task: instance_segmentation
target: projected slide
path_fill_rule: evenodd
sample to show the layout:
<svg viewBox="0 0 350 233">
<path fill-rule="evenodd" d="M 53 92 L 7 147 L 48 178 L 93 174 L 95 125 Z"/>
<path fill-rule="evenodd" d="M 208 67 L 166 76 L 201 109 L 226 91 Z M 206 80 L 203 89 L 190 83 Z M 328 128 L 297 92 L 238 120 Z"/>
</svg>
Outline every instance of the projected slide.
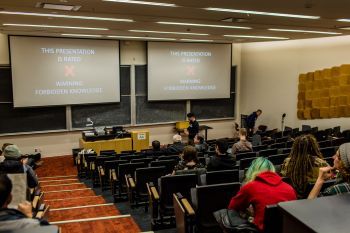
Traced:
<svg viewBox="0 0 350 233">
<path fill-rule="evenodd" d="M 95 103 L 120 102 L 119 71 L 119 45 L 118 41 L 56 38 L 11 36 L 10 41 L 11 63 L 12 71 L 14 106 L 18 107 L 64 105 Z"/>
<path fill-rule="evenodd" d="M 231 61 L 231 44 L 210 44 L 188 43 L 149 42 L 148 43 L 148 100 L 169 100 L 194 99 L 230 98 L 230 83 Z"/>
</svg>

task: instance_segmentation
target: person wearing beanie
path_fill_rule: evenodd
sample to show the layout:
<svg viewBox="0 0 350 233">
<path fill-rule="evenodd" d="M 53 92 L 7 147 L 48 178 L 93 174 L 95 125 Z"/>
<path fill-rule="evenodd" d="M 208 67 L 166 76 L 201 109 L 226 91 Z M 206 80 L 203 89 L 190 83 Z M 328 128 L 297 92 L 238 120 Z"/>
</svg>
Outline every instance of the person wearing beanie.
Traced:
<svg viewBox="0 0 350 233">
<path fill-rule="evenodd" d="M 35 188 L 38 184 L 38 179 L 33 169 L 28 164 L 28 158 L 23 156 L 22 155 L 21 151 L 19 149 L 16 145 L 9 145 L 3 150 L 3 155 L 6 159 L 1 163 L 0 164 L 0 173 L 6 173 L 4 174 L 13 173 L 26 173 L 27 175 L 27 183 L 29 188 Z"/>
<path fill-rule="evenodd" d="M 350 193 L 350 143 L 346 143 L 341 145 L 336 153 L 333 157 L 334 161 L 334 167 L 324 167 L 319 169 L 319 175 L 317 180 L 315 184 L 308 197 L 308 199 L 313 199 L 319 196 L 326 196 L 337 195 L 345 193 Z M 336 184 L 326 189 L 320 193 L 324 182 L 329 179 L 333 178 L 335 176 L 336 178 Z M 335 170 L 338 174 L 333 174 Z"/>
</svg>

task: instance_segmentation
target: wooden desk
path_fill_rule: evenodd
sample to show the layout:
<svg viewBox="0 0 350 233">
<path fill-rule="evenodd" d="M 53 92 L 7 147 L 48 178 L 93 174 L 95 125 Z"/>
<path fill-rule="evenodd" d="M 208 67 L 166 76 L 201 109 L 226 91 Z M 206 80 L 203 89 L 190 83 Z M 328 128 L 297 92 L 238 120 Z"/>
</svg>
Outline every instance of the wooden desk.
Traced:
<svg viewBox="0 0 350 233">
<path fill-rule="evenodd" d="M 349 219 L 350 213 L 350 193 L 337 196 L 323 197 L 312 200 L 301 200 L 281 203 L 278 205 L 283 215 L 283 229 L 282 233 L 350 233 L 350 223 Z"/>
<path fill-rule="evenodd" d="M 87 142 L 80 138 L 79 143 L 80 148 L 88 149 L 92 149 L 98 154 L 99 154 L 101 150 L 115 150 L 118 154 L 122 151 L 127 151 L 132 150 L 132 139 L 130 138 L 115 139 L 109 140 L 104 140 L 91 142 Z"/>
</svg>

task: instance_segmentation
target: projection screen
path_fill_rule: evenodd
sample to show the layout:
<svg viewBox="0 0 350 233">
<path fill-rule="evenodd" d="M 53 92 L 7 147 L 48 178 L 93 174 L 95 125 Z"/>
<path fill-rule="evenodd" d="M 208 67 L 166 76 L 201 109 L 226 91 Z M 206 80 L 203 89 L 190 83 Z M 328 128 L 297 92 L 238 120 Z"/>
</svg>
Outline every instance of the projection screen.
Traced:
<svg viewBox="0 0 350 233">
<path fill-rule="evenodd" d="M 148 100 L 167 100 L 198 99 L 230 98 L 231 55 L 231 44 L 214 44 L 192 43 L 151 42 L 148 42 Z"/>
<path fill-rule="evenodd" d="M 13 88 L 14 107 L 65 105 L 97 103 L 120 102 L 119 71 L 119 41 L 61 38 L 10 36 L 10 46 Z"/>
</svg>

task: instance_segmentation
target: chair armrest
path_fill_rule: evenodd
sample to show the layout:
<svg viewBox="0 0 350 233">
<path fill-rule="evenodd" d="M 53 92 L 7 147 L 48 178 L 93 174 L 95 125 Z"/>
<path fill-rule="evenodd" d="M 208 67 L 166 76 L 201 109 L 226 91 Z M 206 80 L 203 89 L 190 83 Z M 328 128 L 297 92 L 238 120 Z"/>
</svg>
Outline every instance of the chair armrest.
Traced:
<svg viewBox="0 0 350 233">
<path fill-rule="evenodd" d="M 154 200 L 159 200 L 159 195 L 157 190 L 155 186 L 151 183 L 147 183 L 146 186 L 147 184 L 148 193 L 150 197 Z"/>
<path fill-rule="evenodd" d="M 191 205 L 186 198 L 182 198 L 181 201 L 181 203 L 186 211 L 187 214 L 191 216 L 191 215 L 195 215 L 195 212 Z"/>
<path fill-rule="evenodd" d="M 99 166 L 98 169 L 101 176 L 105 176 L 105 172 L 102 166 Z"/>
<path fill-rule="evenodd" d="M 49 211 L 50 207 L 48 204 L 47 206 L 41 207 L 43 208 L 36 213 L 35 217 L 39 219 L 43 219 L 47 220 L 48 218 Z"/>
<path fill-rule="evenodd" d="M 117 177 L 115 169 L 112 169 L 111 171 L 112 181 L 118 181 L 118 177 Z"/>
<path fill-rule="evenodd" d="M 32 202 L 32 207 L 33 209 L 37 209 L 39 208 L 42 201 L 43 201 L 44 194 L 42 191 L 39 195 L 35 195 Z"/>
</svg>

